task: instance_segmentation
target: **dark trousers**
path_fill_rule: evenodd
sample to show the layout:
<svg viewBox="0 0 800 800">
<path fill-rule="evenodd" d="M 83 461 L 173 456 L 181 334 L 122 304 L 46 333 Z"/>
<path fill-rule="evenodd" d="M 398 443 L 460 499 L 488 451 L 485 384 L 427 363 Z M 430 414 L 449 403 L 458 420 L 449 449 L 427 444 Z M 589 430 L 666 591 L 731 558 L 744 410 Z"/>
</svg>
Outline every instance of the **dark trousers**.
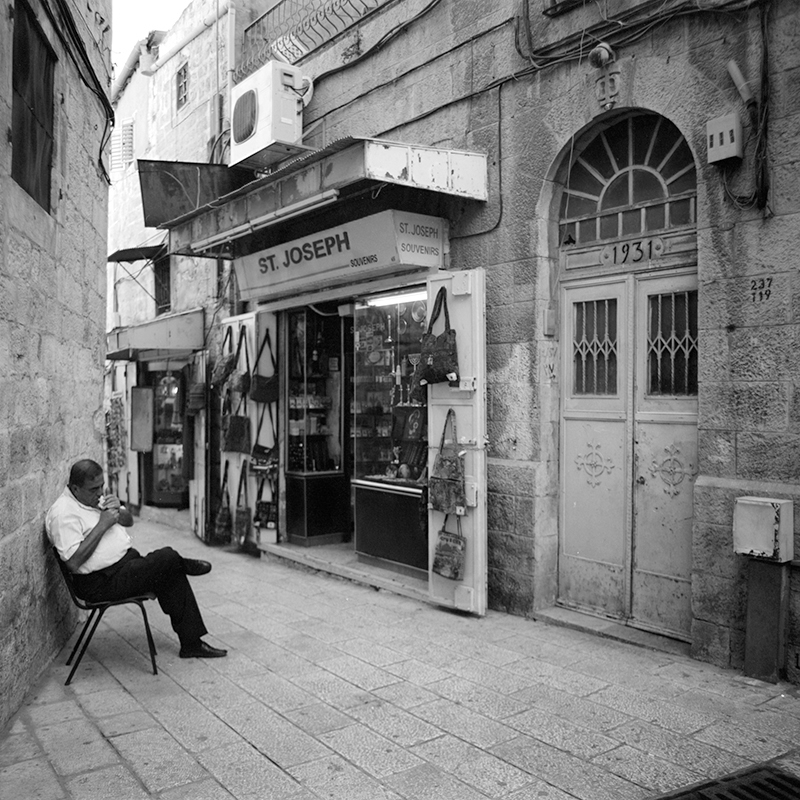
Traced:
<svg viewBox="0 0 800 800">
<path fill-rule="evenodd" d="M 155 594 L 162 609 L 170 618 L 172 626 L 182 644 L 192 644 L 207 633 L 195 596 L 185 572 L 183 560 L 179 553 L 169 546 L 151 552 L 144 556 L 134 549 L 130 549 L 116 564 L 89 574 L 74 574 L 74 583 L 77 593 L 84 599 L 91 602 L 121 599 L 150 592 Z"/>
</svg>

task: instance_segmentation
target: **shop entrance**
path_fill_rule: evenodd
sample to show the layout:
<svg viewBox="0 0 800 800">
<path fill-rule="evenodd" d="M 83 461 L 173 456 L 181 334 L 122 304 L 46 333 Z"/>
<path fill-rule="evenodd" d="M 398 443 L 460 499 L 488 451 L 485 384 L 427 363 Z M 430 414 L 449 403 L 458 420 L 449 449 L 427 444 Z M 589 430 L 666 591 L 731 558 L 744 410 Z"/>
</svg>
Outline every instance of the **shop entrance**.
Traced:
<svg viewBox="0 0 800 800">
<path fill-rule="evenodd" d="M 265 311 L 257 314 L 255 342 L 261 342 L 273 323 L 280 332 L 276 363 L 283 387 L 274 425 L 267 406 L 259 406 L 255 441 L 269 450 L 276 441 L 282 454 L 274 493 L 258 490 L 258 496 L 277 498 L 282 510 L 274 540 L 261 529 L 260 549 L 358 580 L 368 576 L 369 583 L 481 615 L 486 610 L 485 411 L 483 391 L 485 350 L 483 271 L 470 273 L 440 273 L 424 282 L 296 306 L 277 314 Z M 458 334 L 461 381 L 414 388 L 413 375 L 421 356 L 421 340 L 427 329 L 434 296 L 442 289 L 447 293 L 450 325 Z M 458 521 L 428 507 L 428 478 L 449 409 L 454 412 L 466 476 L 467 503 Z M 431 573 L 435 545 L 440 530 L 463 533 L 466 543 L 463 576 L 455 580 Z M 257 354 L 257 369 L 269 374 L 269 363 Z M 438 335 L 444 326 L 444 319 L 433 327 Z"/>
</svg>

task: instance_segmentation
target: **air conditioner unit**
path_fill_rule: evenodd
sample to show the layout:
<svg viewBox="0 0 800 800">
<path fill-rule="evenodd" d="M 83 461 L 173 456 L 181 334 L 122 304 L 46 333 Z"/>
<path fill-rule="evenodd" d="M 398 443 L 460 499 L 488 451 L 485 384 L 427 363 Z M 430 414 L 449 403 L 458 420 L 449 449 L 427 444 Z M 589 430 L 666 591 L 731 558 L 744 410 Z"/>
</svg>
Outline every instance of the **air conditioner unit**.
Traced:
<svg viewBox="0 0 800 800">
<path fill-rule="evenodd" d="M 302 131 L 303 100 L 300 93 L 305 79 L 298 68 L 278 61 L 270 61 L 231 89 L 232 124 L 229 167 L 236 165 L 254 169 L 263 169 L 290 156 L 313 149 L 301 145 Z"/>
</svg>

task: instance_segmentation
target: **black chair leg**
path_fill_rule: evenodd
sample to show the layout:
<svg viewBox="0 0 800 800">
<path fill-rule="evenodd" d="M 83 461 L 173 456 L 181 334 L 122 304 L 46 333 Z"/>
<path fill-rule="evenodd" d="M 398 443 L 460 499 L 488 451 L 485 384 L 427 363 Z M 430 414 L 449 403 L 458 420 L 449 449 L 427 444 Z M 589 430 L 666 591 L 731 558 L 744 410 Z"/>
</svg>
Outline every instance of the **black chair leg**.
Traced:
<svg viewBox="0 0 800 800">
<path fill-rule="evenodd" d="M 108 606 L 92 610 L 98 612 L 93 625 L 88 635 L 85 640 L 82 648 L 76 661 L 72 667 L 72 669 L 64 685 L 69 685 L 76 670 L 79 665 L 86 650 L 105 611 Z M 87 627 L 91 618 L 90 616 L 90 620 L 87 621 Z"/>
<path fill-rule="evenodd" d="M 146 612 L 143 602 L 137 601 L 137 603 L 142 611 L 150 654 L 154 675 L 158 674 L 155 657 L 157 652 Z"/>
<path fill-rule="evenodd" d="M 93 608 L 90 612 L 70 655 L 66 662 L 67 665 L 70 665 L 84 638 L 98 610 L 97 608 Z"/>
</svg>

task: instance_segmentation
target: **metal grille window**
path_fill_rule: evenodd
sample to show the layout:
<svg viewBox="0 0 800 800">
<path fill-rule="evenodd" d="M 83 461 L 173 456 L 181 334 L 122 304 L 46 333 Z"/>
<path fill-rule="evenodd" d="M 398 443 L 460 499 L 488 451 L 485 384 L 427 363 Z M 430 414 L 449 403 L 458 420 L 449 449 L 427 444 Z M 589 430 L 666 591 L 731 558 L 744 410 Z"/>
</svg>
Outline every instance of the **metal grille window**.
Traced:
<svg viewBox="0 0 800 800">
<path fill-rule="evenodd" d="M 184 63 L 178 70 L 176 74 L 176 105 L 177 109 L 181 109 L 188 102 L 188 82 L 189 78 L 188 73 L 188 63 Z"/>
<path fill-rule="evenodd" d="M 156 309 L 156 314 L 159 315 L 171 311 L 171 266 L 169 257 L 157 260 L 153 265 Z"/>
<path fill-rule="evenodd" d="M 617 391 L 617 369 L 618 347 L 617 318 L 617 300 L 612 298 L 575 303 L 573 307 L 574 319 L 573 365 L 574 381 L 574 393 L 578 395 L 615 395 Z"/>
<path fill-rule="evenodd" d="M 648 340 L 647 345 L 649 378 L 648 391 L 649 395 L 694 396 L 698 395 L 698 294 L 696 290 L 649 296 L 648 306 Z"/>
<path fill-rule="evenodd" d="M 14 10 L 13 71 L 12 81 L 13 91 L 11 136 L 12 150 L 11 176 L 45 211 L 50 211 L 51 171 L 54 137 L 54 69 L 56 58 L 28 5 L 23 2 L 16 2 Z"/>
</svg>

